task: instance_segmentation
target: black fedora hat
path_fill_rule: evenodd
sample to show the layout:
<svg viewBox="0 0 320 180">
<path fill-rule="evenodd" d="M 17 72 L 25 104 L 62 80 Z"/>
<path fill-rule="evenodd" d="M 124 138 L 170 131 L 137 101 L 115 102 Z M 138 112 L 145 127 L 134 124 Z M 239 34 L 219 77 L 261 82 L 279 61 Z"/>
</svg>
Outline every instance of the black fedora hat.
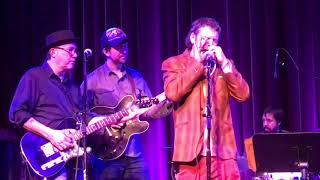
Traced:
<svg viewBox="0 0 320 180">
<path fill-rule="evenodd" d="M 74 33 L 70 30 L 61 30 L 52 33 L 46 36 L 46 39 L 45 50 L 48 50 L 53 47 L 64 44 L 73 43 L 77 43 L 79 39 L 80 38 L 75 37 Z"/>
</svg>

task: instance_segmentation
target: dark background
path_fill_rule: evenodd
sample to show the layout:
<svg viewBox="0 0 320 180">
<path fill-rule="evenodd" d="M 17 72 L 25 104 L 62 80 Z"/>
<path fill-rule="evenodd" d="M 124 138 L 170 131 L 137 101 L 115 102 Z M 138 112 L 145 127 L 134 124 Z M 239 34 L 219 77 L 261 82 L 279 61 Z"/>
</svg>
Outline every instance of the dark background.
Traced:
<svg viewBox="0 0 320 180">
<path fill-rule="evenodd" d="M 220 23 L 222 30 L 222 34 L 220 43 L 226 55 L 234 60 L 237 67 L 249 84 L 251 92 L 251 98 L 246 102 L 241 104 L 231 101 L 239 155 L 242 155 L 244 150 L 243 139 L 262 130 L 261 114 L 266 106 L 271 105 L 282 107 L 287 114 L 287 118 L 282 127 L 290 131 L 318 131 L 320 118 L 320 48 L 320 1 L 316 0 L 152 0 L 56 0 L 52 1 L 34 0 L 3 0 L 1 4 L 1 17 L 3 23 L 1 27 L 1 88 L 0 128 L 1 150 L 1 169 L 7 179 L 15 179 L 19 173 L 13 173 L 13 166 L 17 171 L 20 163 L 16 164 L 19 153 L 17 130 L 8 121 L 8 112 L 13 95 L 20 78 L 27 69 L 43 63 L 43 54 L 42 49 L 46 35 L 54 31 L 64 29 L 72 29 L 80 39 L 80 49 L 91 48 L 94 54 L 88 65 L 88 70 L 91 71 L 103 63 L 100 53 L 99 39 L 104 30 L 111 27 L 120 27 L 126 32 L 129 38 L 129 65 L 142 72 L 154 95 L 158 94 L 163 91 L 163 85 L 161 69 L 161 63 L 164 59 L 182 52 L 185 48 L 184 39 L 192 21 L 203 16 L 215 17 Z M 151 173 L 152 179 L 170 179 L 169 169 L 172 147 L 173 130 L 171 116 L 165 119 L 152 122 L 149 131 L 143 134 L 145 142 L 144 146 Z M 82 80 L 82 66 L 81 55 L 73 75 L 79 84 Z M 282 65 L 276 64 L 278 71 L 278 77 L 274 78 L 276 50 L 279 50 L 278 60 Z"/>
</svg>

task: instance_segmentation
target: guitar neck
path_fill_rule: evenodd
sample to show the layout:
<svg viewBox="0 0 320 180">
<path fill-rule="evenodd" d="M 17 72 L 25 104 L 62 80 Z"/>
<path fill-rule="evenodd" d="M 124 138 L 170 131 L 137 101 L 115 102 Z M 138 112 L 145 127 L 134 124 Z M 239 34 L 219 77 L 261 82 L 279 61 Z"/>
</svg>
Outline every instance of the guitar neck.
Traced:
<svg viewBox="0 0 320 180">
<path fill-rule="evenodd" d="M 87 135 L 91 134 L 100 129 L 110 125 L 115 124 L 121 119 L 124 117 L 129 115 L 129 111 L 125 108 L 113 114 L 105 116 L 103 119 L 99 120 L 96 122 L 87 126 L 86 129 L 86 135 Z M 163 91 L 162 93 L 156 96 L 155 98 L 157 103 L 153 103 L 156 104 L 165 100 L 166 98 L 165 94 Z M 83 132 L 80 130 L 78 130 L 75 134 L 75 140 L 78 140 L 84 137 Z M 151 107 L 143 108 L 138 112 L 135 112 L 140 115 L 149 110 L 152 106 Z M 128 96 L 129 98 L 128 102 L 132 102 L 131 98 L 130 97 L 132 96 Z M 121 102 L 122 102 L 126 100 L 126 97 L 121 100 Z"/>
<path fill-rule="evenodd" d="M 105 116 L 104 118 L 92 124 L 87 126 L 86 129 L 86 135 L 89 135 L 102 128 L 106 127 L 110 125 L 115 124 L 121 119 L 129 114 L 129 112 L 125 109 L 122 110 L 117 112 L 113 114 Z M 83 133 L 81 130 L 77 130 L 75 134 L 75 140 L 79 140 L 84 137 Z"/>
</svg>

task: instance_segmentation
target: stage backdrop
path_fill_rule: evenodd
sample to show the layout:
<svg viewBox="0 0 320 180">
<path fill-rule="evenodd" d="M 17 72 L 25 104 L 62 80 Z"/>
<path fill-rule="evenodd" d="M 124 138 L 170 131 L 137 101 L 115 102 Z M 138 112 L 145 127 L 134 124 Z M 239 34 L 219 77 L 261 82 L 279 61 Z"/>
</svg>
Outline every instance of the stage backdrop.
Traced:
<svg viewBox="0 0 320 180">
<path fill-rule="evenodd" d="M 8 161 L 16 157 L 15 150 L 19 141 L 17 130 L 8 123 L 8 113 L 10 102 L 20 78 L 27 69 L 43 63 L 43 48 L 45 35 L 54 31 L 62 29 L 71 29 L 80 37 L 80 50 L 91 48 L 94 53 L 87 66 L 90 72 L 103 63 L 100 53 L 99 39 L 104 30 L 111 27 L 120 27 L 126 32 L 129 38 L 129 58 L 128 65 L 142 72 L 154 95 L 163 91 L 163 85 L 161 69 L 161 62 L 168 57 L 181 53 L 184 49 L 184 39 L 192 21 L 203 16 L 213 17 L 221 23 L 222 33 L 220 44 L 228 57 L 233 59 L 238 69 L 249 84 L 251 92 L 251 98 L 246 102 L 241 104 L 231 101 L 239 155 L 243 153 L 243 139 L 262 130 L 261 115 L 264 108 L 268 105 L 275 105 L 283 108 L 287 114 L 287 119 L 283 124 L 284 128 L 290 131 L 318 131 L 320 118 L 320 20 L 320 1 L 316 0 L 216 0 L 79 0 L 58 0 L 52 1 L 34 0 L 30 1 L 16 0 L 6 0 L 1 3 L 1 15 L 3 24 L 1 30 L 2 41 L 1 46 L 1 99 L 0 118 L 2 146 L 6 148 L 1 155 Z M 171 116 L 151 122 L 150 130 L 143 134 L 146 158 L 148 162 L 152 179 L 170 179 L 170 160 L 172 153 L 173 130 Z M 80 56 L 74 75 L 79 84 L 82 80 L 82 57 Z M 13 167 L 3 163 L 1 168 L 12 178 L 19 175 L 11 173 Z"/>
</svg>

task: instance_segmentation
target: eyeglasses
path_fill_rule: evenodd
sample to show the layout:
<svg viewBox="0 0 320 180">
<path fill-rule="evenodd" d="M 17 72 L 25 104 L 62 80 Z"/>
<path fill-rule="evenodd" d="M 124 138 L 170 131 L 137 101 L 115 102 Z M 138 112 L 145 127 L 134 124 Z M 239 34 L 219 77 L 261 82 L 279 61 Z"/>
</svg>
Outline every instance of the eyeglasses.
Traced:
<svg viewBox="0 0 320 180">
<path fill-rule="evenodd" d="M 61 47 L 54 47 L 55 49 L 59 49 L 64 51 L 68 53 L 70 56 L 77 55 L 78 56 L 79 55 L 79 51 L 75 48 L 66 49 Z"/>
</svg>

